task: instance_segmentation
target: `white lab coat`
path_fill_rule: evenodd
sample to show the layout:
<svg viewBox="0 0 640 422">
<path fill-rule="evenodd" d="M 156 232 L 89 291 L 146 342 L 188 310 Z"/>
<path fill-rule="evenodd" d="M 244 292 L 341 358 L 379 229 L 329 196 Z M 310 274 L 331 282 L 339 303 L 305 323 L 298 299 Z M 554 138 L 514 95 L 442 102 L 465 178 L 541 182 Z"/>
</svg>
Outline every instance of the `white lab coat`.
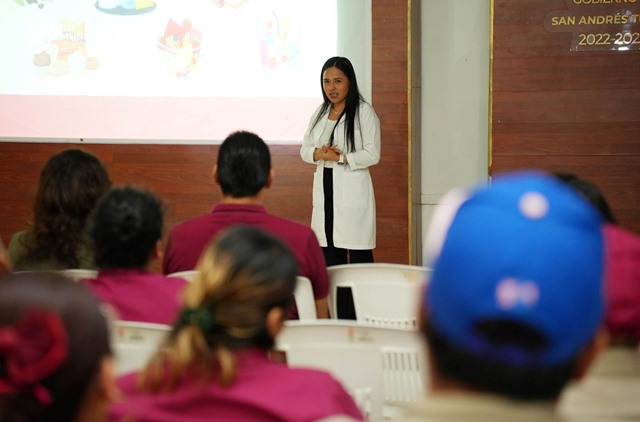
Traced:
<svg viewBox="0 0 640 422">
<path fill-rule="evenodd" d="M 348 165 L 333 165 L 334 220 L 333 233 L 334 247 L 359 250 L 366 249 L 374 249 L 376 245 L 376 213 L 374 192 L 369 167 L 379 163 L 381 146 L 379 120 L 372 106 L 362 101 L 359 107 L 359 118 L 356 116 L 354 139 L 356 148 L 355 152 L 348 151 L 344 132 L 345 124 L 344 115 L 339 121 L 334 132 L 334 144 L 343 151 L 347 158 Z M 324 224 L 323 160 L 313 161 L 313 150 L 327 143 L 329 139 L 320 139 L 327 121 L 327 112 L 313 129 L 311 127 L 320 111 L 320 105 L 311 117 L 300 152 L 302 160 L 317 165 L 313 182 L 313 205 L 311 226 L 323 247 L 327 246 Z"/>
</svg>

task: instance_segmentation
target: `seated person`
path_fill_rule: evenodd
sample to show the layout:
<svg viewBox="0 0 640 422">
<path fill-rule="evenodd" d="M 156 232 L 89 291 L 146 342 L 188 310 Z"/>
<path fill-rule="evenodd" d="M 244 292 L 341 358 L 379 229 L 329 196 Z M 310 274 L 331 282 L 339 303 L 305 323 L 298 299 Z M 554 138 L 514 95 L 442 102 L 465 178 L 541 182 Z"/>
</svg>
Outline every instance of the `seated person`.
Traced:
<svg viewBox="0 0 640 422">
<path fill-rule="evenodd" d="M 111 408 L 110 421 L 126 421 L 149 422 L 163 420 L 218 421 L 314 421 L 333 416 L 343 416 L 362 421 L 362 415 L 349 395 L 330 374 L 318 370 L 294 368 L 270 360 L 268 356 L 290 306 L 296 282 L 297 268 L 296 259 L 282 241 L 257 228 L 239 225 L 224 231 L 205 250 L 197 266 L 200 273 L 185 289 L 185 306 L 171 332 L 144 370 L 124 376 L 117 381 L 124 397 Z"/>
<path fill-rule="evenodd" d="M 69 149 L 58 153 L 50 158 L 41 173 L 33 209 L 34 219 L 32 226 L 26 230 L 13 234 L 9 244 L 9 256 L 15 271 L 44 269 L 48 270 L 71 269 L 94 269 L 93 251 L 86 235 L 85 224 L 98 199 L 110 188 L 111 184 L 107 170 L 97 157 L 80 149 Z"/>
<path fill-rule="evenodd" d="M 5 275 L 0 278 L 0 421 L 15 422 L 98 422 L 106 420 L 108 406 L 117 394 L 107 324 L 97 301 L 85 287 L 59 274 L 44 272 Z"/>
<path fill-rule="evenodd" d="M 158 256 L 163 225 L 163 214 L 161 201 L 152 193 L 132 187 L 113 188 L 98 203 L 91 220 L 90 234 L 95 244 L 95 261 L 99 271 L 96 278 L 83 280 L 101 300 L 110 304 L 114 309 L 118 318 L 122 320 L 170 324 L 174 322 L 180 305 L 179 293 L 187 282 L 180 278 L 170 278 L 147 271 L 150 261 Z"/>
<path fill-rule="evenodd" d="M 555 406 L 564 388 L 573 380 L 583 377 L 593 360 L 606 344 L 606 334 L 603 329 L 605 303 L 603 295 L 604 255 L 604 217 L 571 187 L 544 173 L 522 172 L 494 176 L 491 185 L 464 191 L 457 190 L 446 196 L 435 212 L 428 231 L 427 240 L 428 264 L 434 268 L 424 296 L 422 321 L 431 363 L 430 393 L 425 401 L 408 412 L 405 421 L 560 421 Z"/>
<path fill-rule="evenodd" d="M 317 317 L 322 318 L 328 317 L 328 302 L 329 281 L 324 257 L 316 236 L 310 227 L 272 215 L 268 214 L 263 205 L 265 197 L 274 180 L 274 172 L 271 166 L 271 159 L 269 148 L 261 138 L 251 132 L 235 132 L 228 136 L 219 148 L 217 162 L 213 170 L 213 178 L 221 191 L 222 203 L 216 205 L 212 212 L 184 222 L 173 228 L 168 237 L 163 263 L 163 273 L 167 274 L 194 269 L 200 255 L 210 241 L 220 231 L 235 224 L 246 224 L 258 227 L 268 231 L 285 241 L 297 258 L 299 266 L 299 274 L 308 278 L 311 282 L 316 305 Z M 294 304 L 289 318 L 297 318 L 297 312 Z"/>
<path fill-rule="evenodd" d="M 593 420 L 640 420 L 640 355 L 637 350 L 640 345 L 640 237 L 618 225 L 617 221 L 605 196 L 594 183 L 570 173 L 555 173 L 556 177 L 574 188 L 586 199 L 599 210 L 607 222 L 611 223 L 604 230 L 606 249 L 605 274 L 607 303 L 606 310 L 606 327 L 610 337 L 610 344 L 598 358 L 585 378 L 572 384 L 564 393 L 559 405 L 560 412 L 566 417 L 581 421 L 591 418 Z"/>
<path fill-rule="evenodd" d="M 577 421 L 640 420 L 640 237 L 616 225 L 610 225 L 605 228 L 605 237 L 607 241 L 606 288 L 607 308 L 605 322 L 610 339 L 609 345 L 597 359 L 585 378 L 572 384 L 564 393 L 559 407 L 562 415 Z"/>
</svg>

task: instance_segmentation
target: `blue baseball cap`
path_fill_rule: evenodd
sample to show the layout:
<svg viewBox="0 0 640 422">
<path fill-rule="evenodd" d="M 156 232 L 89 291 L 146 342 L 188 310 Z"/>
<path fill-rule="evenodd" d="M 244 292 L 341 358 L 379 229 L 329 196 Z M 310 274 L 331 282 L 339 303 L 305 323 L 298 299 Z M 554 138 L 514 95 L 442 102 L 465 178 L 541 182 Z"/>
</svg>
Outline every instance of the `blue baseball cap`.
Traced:
<svg viewBox="0 0 640 422">
<path fill-rule="evenodd" d="M 454 345 L 476 356 L 521 367 L 546 368 L 567 362 L 589 343 L 603 320 L 604 303 L 603 278 L 604 264 L 603 219 L 599 212 L 570 187 L 547 174 L 539 172 L 516 172 L 496 176 L 490 186 L 481 186 L 462 192 L 458 190 L 445 197 L 442 205 L 434 214 L 427 237 L 428 260 L 433 270 L 424 300 L 426 314 L 430 324 L 438 333 Z M 477 331 L 478 324 L 492 320 L 518 322 L 539 331 L 546 339 L 546 346 L 535 352 L 513 344 L 494 344 Z"/>
</svg>

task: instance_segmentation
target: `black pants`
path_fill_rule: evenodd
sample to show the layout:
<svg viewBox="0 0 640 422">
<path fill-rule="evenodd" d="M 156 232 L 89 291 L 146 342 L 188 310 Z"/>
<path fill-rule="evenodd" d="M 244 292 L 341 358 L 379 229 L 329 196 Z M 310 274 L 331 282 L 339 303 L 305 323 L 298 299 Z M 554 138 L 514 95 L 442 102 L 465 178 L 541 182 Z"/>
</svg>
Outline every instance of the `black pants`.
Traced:
<svg viewBox="0 0 640 422">
<path fill-rule="evenodd" d="M 333 226 L 334 220 L 333 173 L 331 168 L 325 168 L 323 174 L 324 207 L 325 221 L 325 233 L 327 240 L 327 246 L 322 248 L 327 266 L 339 265 L 351 263 L 367 263 L 374 262 L 373 253 L 371 249 L 363 250 L 353 250 L 335 247 L 333 241 Z M 356 316 L 351 289 L 347 288 L 338 288 L 337 295 L 337 318 L 342 319 L 350 319 L 355 320 Z"/>
</svg>

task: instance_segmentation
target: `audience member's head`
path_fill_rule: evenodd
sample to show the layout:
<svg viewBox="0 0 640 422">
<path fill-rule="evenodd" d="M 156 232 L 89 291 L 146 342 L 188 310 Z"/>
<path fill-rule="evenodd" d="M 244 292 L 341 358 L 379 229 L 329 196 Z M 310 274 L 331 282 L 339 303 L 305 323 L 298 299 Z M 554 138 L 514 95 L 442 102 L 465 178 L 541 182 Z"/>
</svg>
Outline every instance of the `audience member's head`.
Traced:
<svg viewBox="0 0 640 422">
<path fill-rule="evenodd" d="M 239 131 L 231 134 L 222 142 L 218 153 L 217 164 L 214 170 L 214 176 L 221 189 L 224 196 L 235 198 L 255 197 L 266 187 L 270 186 L 272 178 L 270 150 L 265 142 L 253 132 Z"/>
<path fill-rule="evenodd" d="M 601 212 L 607 222 L 614 224 L 618 223 L 605 196 L 595 184 L 576 175 L 571 173 L 558 172 L 553 174 L 557 178 L 575 189 L 586 199 Z"/>
<path fill-rule="evenodd" d="M 86 247 L 85 223 L 97 201 L 109 188 L 111 184 L 106 168 L 96 156 L 79 149 L 69 149 L 56 154 L 50 158 L 41 173 L 33 210 L 34 214 L 33 226 L 25 243 L 25 251 L 15 264 L 16 269 L 30 268 L 43 261 L 55 261 L 58 268 L 77 268 L 79 265 L 77 253 L 80 248 Z"/>
<path fill-rule="evenodd" d="M 609 224 L 604 228 L 606 251 L 605 279 L 606 283 L 606 325 L 611 336 L 612 344 L 617 346 L 624 345 L 636 347 L 640 341 L 640 237 L 619 226 L 605 195 L 591 182 L 570 173 L 555 173 L 554 176 L 566 183 L 577 191 L 599 210 Z"/>
<path fill-rule="evenodd" d="M 115 188 L 108 192 L 98 203 L 92 217 L 90 232 L 95 246 L 95 263 L 98 268 L 146 268 L 150 260 L 157 251 L 158 243 L 162 237 L 163 223 L 163 213 L 162 204 L 159 198 L 151 192 L 128 186 Z"/>
<path fill-rule="evenodd" d="M 297 273 L 297 261 L 285 244 L 273 236 L 257 228 L 246 226 L 234 226 L 219 235 L 203 253 L 197 267 L 200 273 L 189 285 L 185 292 L 185 306 L 166 343 L 163 351 L 157 354 L 140 378 L 142 385 L 154 390 L 165 388 L 165 382 L 174 383 L 187 371 L 196 370 L 205 377 L 212 376 L 224 386 L 232 384 L 235 376 L 234 351 L 250 348 L 270 349 L 274 343 L 274 338 L 281 327 L 293 296 Z"/>
<path fill-rule="evenodd" d="M 45 272 L 31 272 L 6 275 L 0 278 L 0 421 L 58 422 L 100 421 L 105 417 L 108 404 L 114 395 L 114 381 L 111 375 L 111 354 L 107 324 L 96 300 L 83 284 L 75 282 L 58 274 Z"/>
<path fill-rule="evenodd" d="M 425 296 L 424 327 L 435 369 L 434 385 L 462 385 L 469 389 L 490 392 L 521 400 L 555 400 L 569 380 L 583 375 L 596 352 L 603 344 L 601 327 L 604 312 L 603 273 L 604 248 L 602 231 L 603 217 L 574 190 L 548 174 L 523 172 L 495 177 L 491 186 L 477 188 L 466 192 L 456 191 L 444 199 L 445 205 L 435 213 L 430 231 L 436 234 L 429 237 L 433 271 Z"/>
</svg>

